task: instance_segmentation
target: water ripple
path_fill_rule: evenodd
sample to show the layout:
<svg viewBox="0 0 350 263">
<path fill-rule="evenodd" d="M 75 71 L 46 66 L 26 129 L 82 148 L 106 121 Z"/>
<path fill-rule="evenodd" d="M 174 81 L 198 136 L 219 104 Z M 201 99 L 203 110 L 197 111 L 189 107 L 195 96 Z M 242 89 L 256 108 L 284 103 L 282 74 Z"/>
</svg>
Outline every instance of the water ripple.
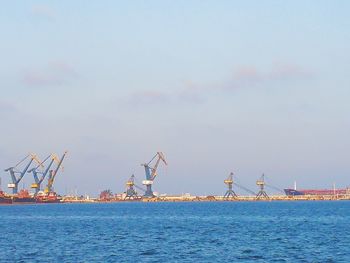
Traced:
<svg viewBox="0 0 350 263">
<path fill-rule="evenodd" d="M 350 234 L 350 202 L 293 202 L 187 203 L 134 203 L 96 204 L 57 204 L 42 206 L 0 206 L 0 230 L 1 234 L 0 245 L 0 262 L 207 262 L 350 262 L 350 242 L 347 238 Z"/>
</svg>

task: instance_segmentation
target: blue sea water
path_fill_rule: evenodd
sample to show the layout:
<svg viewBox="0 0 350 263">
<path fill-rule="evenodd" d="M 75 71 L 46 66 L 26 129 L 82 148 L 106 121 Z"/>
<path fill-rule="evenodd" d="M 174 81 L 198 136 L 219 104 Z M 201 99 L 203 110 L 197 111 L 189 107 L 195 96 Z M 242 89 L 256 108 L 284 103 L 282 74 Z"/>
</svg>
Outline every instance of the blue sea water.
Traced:
<svg viewBox="0 0 350 263">
<path fill-rule="evenodd" d="M 300 202 L 230 202 L 176 203 L 143 203 L 81 204 L 15 205 L 9 206 L 0 206 L 0 262 L 350 262 L 350 202 L 342 201 Z"/>
</svg>

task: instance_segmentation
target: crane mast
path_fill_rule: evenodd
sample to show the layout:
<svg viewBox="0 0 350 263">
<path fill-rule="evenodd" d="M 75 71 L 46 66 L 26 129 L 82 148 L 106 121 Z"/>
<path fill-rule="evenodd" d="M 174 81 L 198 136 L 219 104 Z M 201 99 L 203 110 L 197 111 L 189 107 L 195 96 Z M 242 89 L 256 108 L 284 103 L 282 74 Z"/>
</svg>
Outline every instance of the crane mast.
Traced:
<svg viewBox="0 0 350 263">
<path fill-rule="evenodd" d="M 56 155 L 52 155 L 54 156 L 53 158 L 54 160 L 58 160 L 58 163 L 56 169 L 54 170 L 50 170 L 49 172 L 49 176 L 48 180 L 47 185 L 44 191 L 46 195 L 52 192 L 53 192 L 53 184 L 56 176 L 60 168 L 67 153 L 67 150 L 62 156 L 60 160 L 59 161 L 58 158 Z"/>
<path fill-rule="evenodd" d="M 23 178 L 26 173 L 33 162 L 34 161 L 40 165 L 43 165 L 40 163 L 42 163 L 39 159 L 34 153 L 30 153 L 14 166 L 9 168 L 5 169 L 5 172 L 9 172 L 11 177 L 12 183 L 8 184 L 8 188 L 12 188 L 13 194 L 17 194 L 18 192 L 18 185 Z M 17 167 L 22 164 L 25 160 L 27 160 L 29 157 L 29 161 L 22 171 L 17 170 Z M 17 178 L 16 174 L 20 175 Z"/>
<path fill-rule="evenodd" d="M 133 174 L 127 182 L 126 185 L 127 188 L 125 193 L 126 193 L 124 200 L 129 199 L 133 199 L 138 197 L 137 194 L 137 193 L 134 187 L 136 187 L 135 184 L 135 177 Z"/>
<path fill-rule="evenodd" d="M 264 173 L 263 173 L 259 180 L 256 181 L 256 184 L 259 188 L 260 189 L 257 195 L 256 194 L 256 199 L 266 198 L 268 199 L 269 197 L 265 191 L 265 185 L 266 185 L 265 181 L 265 177 Z"/>
<path fill-rule="evenodd" d="M 27 172 L 30 173 L 32 172 L 35 182 L 36 183 L 31 184 L 31 188 L 35 189 L 35 195 L 39 194 L 38 193 L 41 189 L 41 184 L 44 180 L 46 176 L 50 170 L 51 167 L 55 160 L 56 162 L 57 160 L 57 156 L 53 154 L 52 154 L 47 157 L 44 160 L 41 164 L 34 168 L 33 168 Z M 51 159 L 49 164 L 46 168 L 45 170 L 39 170 L 38 168 L 44 164 L 48 159 Z M 41 176 L 39 179 L 39 175 L 37 174 L 41 174 Z"/>
<path fill-rule="evenodd" d="M 234 182 L 233 178 L 234 174 L 233 175 L 232 171 L 226 180 L 224 180 L 224 183 L 228 186 L 228 190 L 226 192 L 224 196 L 225 199 L 232 198 L 236 198 L 237 196 L 238 195 L 234 192 L 233 187 Z"/>
<path fill-rule="evenodd" d="M 142 166 L 144 166 L 146 178 L 146 180 L 143 180 L 142 184 L 146 186 L 146 190 L 144 196 L 145 197 L 154 197 L 153 191 L 152 188 L 153 182 L 157 175 L 157 173 L 158 167 L 161 161 L 166 165 L 167 165 L 164 155 L 162 152 L 157 152 L 155 156 L 146 164 L 142 164 Z M 152 168 L 151 163 L 156 159 L 157 157 L 157 159 L 154 166 Z"/>
</svg>

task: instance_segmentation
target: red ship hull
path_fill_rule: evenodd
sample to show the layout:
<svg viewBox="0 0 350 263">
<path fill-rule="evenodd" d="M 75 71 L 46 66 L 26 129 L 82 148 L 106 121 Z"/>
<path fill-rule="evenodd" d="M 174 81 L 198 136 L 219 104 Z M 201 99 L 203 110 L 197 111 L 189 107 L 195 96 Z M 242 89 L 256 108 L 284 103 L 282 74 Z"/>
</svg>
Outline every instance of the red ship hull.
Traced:
<svg viewBox="0 0 350 263">
<path fill-rule="evenodd" d="M 36 203 L 60 203 L 62 199 L 62 198 L 55 193 L 50 193 L 48 194 L 40 195 L 36 197 Z"/>
<path fill-rule="evenodd" d="M 0 204 L 12 204 L 12 200 L 11 197 L 5 195 L 3 191 L 0 191 Z"/>
<path fill-rule="evenodd" d="M 284 189 L 285 193 L 289 196 L 304 195 L 314 195 L 318 196 L 335 195 L 345 195 L 350 194 L 350 189 L 323 189 L 319 190 L 313 189 L 304 189 L 300 190 L 290 189 Z"/>
<path fill-rule="evenodd" d="M 8 197 L 0 197 L 0 204 L 12 204 L 12 199 Z"/>
<path fill-rule="evenodd" d="M 55 198 L 57 199 L 45 198 L 39 198 L 41 199 L 36 199 L 36 203 L 60 203 L 61 201 L 61 199 Z"/>
<path fill-rule="evenodd" d="M 28 190 L 22 189 L 18 194 L 13 196 L 12 199 L 14 204 L 31 204 L 35 203 L 35 198 L 31 195 L 29 194 Z"/>
<path fill-rule="evenodd" d="M 35 203 L 35 198 L 31 197 L 14 197 L 13 199 L 13 203 L 27 204 L 31 204 Z"/>
</svg>

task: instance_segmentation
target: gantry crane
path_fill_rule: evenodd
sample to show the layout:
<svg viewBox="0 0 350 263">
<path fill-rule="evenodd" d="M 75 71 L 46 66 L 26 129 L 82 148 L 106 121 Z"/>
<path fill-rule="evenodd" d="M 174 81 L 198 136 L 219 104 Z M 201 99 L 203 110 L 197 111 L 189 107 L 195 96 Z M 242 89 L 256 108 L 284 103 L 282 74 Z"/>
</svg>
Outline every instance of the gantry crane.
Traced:
<svg viewBox="0 0 350 263">
<path fill-rule="evenodd" d="M 41 184 L 44 180 L 47 174 L 49 173 L 50 169 L 54 162 L 56 162 L 58 166 L 59 162 L 59 159 L 56 154 L 52 154 L 50 155 L 43 160 L 45 161 L 42 162 L 37 166 L 29 170 L 28 169 L 28 173 L 33 173 L 33 178 L 34 176 L 35 183 L 31 184 L 31 188 L 35 189 L 35 194 L 36 196 L 41 189 Z M 45 170 L 43 169 L 38 169 L 41 167 L 45 164 L 45 162 L 49 160 L 50 158 L 50 161 L 48 165 Z M 41 176 L 39 179 L 39 175 L 37 174 L 41 174 Z"/>
<path fill-rule="evenodd" d="M 259 180 L 256 181 L 257 186 L 260 188 L 260 189 L 257 195 L 256 194 L 256 199 L 266 198 L 270 198 L 269 197 L 265 191 L 264 189 L 265 187 L 265 182 L 264 178 L 265 176 L 263 173 Z"/>
<path fill-rule="evenodd" d="M 43 167 L 41 163 L 42 163 L 36 155 L 37 154 L 31 153 L 24 158 L 14 166 L 9 168 L 5 169 L 5 172 L 9 172 L 11 176 L 12 183 L 8 184 L 8 188 L 12 188 L 13 194 L 17 194 L 18 192 L 18 185 L 20 181 L 21 181 L 31 165 L 34 160 L 38 165 L 39 165 Z M 28 159 L 29 157 L 29 161 L 22 171 L 17 170 L 18 166 Z M 18 174 L 18 177 L 15 175 Z"/>
<path fill-rule="evenodd" d="M 233 191 L 233 185 L 234 181 L 233 180 L 233 175 L 235 175 L 231 172 L 227 179 L 223 181 L 225 182 L 224 183 L 228 186 L 228 190 L 226 192 L 224 196 L 225 199 L 227 199 L 231 197 L 232 198 L 237 198 L 237 194 Z"/>
<path fill-rule="evenodd" d="M 133 174 L 129 179 L 126 184 L 127 188 L 126 191 L 126 195 L 124 199 L 124 200 L 127 199 L 133 199 L 138 197 L 138 195 L 134 187 L 135 187 L 135 177 Z"/>
<path fill-rule="evenodd" d="M 145 197 L 154 197 L 154 195 L 152 189 L 152 185 L 157 175 L 157 170 L 161 160 L 166 166 L 167 164 L 164 155 L 162 152 L 157 152 L 155 156 L 146 164 L 142 164 L 143 167 L 144 165 L 145 170 L 146 180 L 144 180 L 143 179 L 142 184 L 146 186 L 146 190 L 144 196 Z M 153 160 L 155 160 L 156 158 L 155 165 L 152 167 L 150 166 Z"/>
<path fill-rule="evenodd" d="M 49 175 L 47 185 L 44 191 L 45 194 L 49 194 L 53 192 L 53 184 L 56 176 L 60 168 L 67 153 L 67 151 L 65 151 L 61 158 L 62 159 L 58 159 L 58 157 L 54 157 L 57 159 L 55 160 L 59 160 L 57 166 L 55 170 L 51 170 L 49 171 Z"/>
</svg>

